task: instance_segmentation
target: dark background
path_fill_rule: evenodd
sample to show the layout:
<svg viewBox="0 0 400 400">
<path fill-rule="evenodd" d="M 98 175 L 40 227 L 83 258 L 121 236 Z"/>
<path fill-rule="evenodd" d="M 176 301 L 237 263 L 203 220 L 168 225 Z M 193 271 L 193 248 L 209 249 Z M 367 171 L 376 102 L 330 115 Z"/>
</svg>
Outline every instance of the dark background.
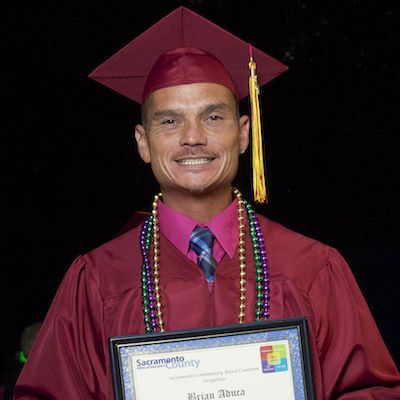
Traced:
<svg viewBox="0 0 400 400">
<path fill-rule="evenodd" d="M 398 362 L 400 350 L 398 338 L 400 253 L 399 246 L 399 128 L 400 98 L 397 1 L 368 0 L 314 1 L 309 0 L 253 1 L 246 7 L 242 1 L 176 1 L 57 2 L 43 1 L 29 7 L 25 4 L 3 7 L 2 111 L 1 159 L 3 163 L 1 209 L 1 359 L 3 364 L 18 350 L 20 333 L 27 324 L 42 319 L 66 270 L 75 257 L 112 238 L 136 209 L 149 209 L 151 197 L 157 190 L 148 168 L 139 161 L 132 137 L 133 124 L 139 121 L 139 108 L 128 100 L 87 79 L 87 74 L 117 50 L 177 6 L 186 5 L 288 65 L 290 70 L 263 89 L 262 99 L 271 204 L 258 210 L 295 230 L 337 247 L 347 258 L 368 301 L 385 340 Z M 249 199 L 250 159 L 245 155 L 237 185 Z"/>
</svg>

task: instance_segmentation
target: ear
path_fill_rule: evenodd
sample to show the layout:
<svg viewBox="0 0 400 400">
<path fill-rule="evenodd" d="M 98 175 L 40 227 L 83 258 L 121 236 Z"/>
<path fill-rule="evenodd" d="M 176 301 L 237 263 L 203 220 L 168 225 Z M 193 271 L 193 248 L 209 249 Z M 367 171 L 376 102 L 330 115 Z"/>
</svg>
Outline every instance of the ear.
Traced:
<svg viewBox="0 0 400 400">
<path fill-rule="evenodd" d="M 248 149 L 249 141 L 250 121 L 249 116 L 245 115 L 244 115 L 239 118 L 240 141 L 240 153 L 242 154 L 246 151 L 247 147 Z"/>
<path fill-rule="evenodd" d="M 135 137 L 137 145 L 137 148 L 140 156 L 145 163 L 149 163 L 151 162 L 150 151 L 146 133 L 146 131 L 143 125 L 139 124 L 138 123 L 135 127 Z"/>
</svg>

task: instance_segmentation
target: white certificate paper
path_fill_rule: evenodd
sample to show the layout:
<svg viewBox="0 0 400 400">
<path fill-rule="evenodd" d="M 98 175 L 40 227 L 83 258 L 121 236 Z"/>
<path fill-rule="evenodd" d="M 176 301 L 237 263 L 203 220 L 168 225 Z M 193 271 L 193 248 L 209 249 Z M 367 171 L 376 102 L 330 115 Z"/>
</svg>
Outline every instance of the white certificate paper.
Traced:
<svg viewBox="0 0 400 400">
<path fill-rule="evenodd" d="M 265 398 L 277 400 L 295 400 L 288 340 L 260 343 L 254 343 L 243 345 L 235 345 L 170 353 L 169 352 L 142 356 L 133 355 L 130 357 L 131 371 L 134 384 L 134 395 L 136 400 L 153 400 L 157 398 L 184 400 L 235 399 L 258 400 Z"/>
</svg>

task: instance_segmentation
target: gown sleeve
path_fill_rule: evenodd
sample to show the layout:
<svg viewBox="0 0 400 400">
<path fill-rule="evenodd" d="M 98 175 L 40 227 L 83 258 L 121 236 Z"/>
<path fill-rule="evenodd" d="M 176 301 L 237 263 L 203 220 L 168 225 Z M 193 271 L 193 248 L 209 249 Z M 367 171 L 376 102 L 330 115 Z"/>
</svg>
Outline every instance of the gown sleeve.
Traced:
<svg viewBox="0 0 400 400">
<path fill-rule="evenodd" d="M 97 284 L 87 268 L 86 263 L 83 257 L 79 257 L 69 269 L 58 290 L 28 359 L 17 382 L 14 393 L 15 400 L 48 399 L 105 399 L 107 388 L 105 367 L 106 363 L 106 355 L 102 321 L 103 315 L 102 299 Z"/>
<path fill-rule="evenodd" d="M 316 333 L 318 351 L 322 374 L 324 399 L 357 400 L 383 399 L 388 400 L 400 399 L 400 377 L 396 367 L 382 339 L 364 298 L 346 262 L 336 250 L 330 248 L 328 257 L 324 266 L 319 272 L 311 286 L 310 293 L 311 304 L 315 317 L 313 329 Z"/>
</svg>

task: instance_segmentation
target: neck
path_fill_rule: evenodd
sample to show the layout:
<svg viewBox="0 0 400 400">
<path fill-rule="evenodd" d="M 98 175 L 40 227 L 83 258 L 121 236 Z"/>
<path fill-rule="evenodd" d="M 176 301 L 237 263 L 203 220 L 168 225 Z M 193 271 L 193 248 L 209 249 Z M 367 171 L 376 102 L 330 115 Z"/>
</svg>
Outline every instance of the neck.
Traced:
<svg viewBox="0 0 400 400">
<path fill-rule="evenodd" d="M 176 210 L 198 222 L 204 224 L 208 222 L 226 208 L 232 201 L 232 195 L 230 187 L 229 190 L 225 190 L 220 192 L 204 193 L 182 193 L 170 192 L 166 190 L 162 190 L 163 196 L 163 201 L 167 206 Z"/>
</svg>

